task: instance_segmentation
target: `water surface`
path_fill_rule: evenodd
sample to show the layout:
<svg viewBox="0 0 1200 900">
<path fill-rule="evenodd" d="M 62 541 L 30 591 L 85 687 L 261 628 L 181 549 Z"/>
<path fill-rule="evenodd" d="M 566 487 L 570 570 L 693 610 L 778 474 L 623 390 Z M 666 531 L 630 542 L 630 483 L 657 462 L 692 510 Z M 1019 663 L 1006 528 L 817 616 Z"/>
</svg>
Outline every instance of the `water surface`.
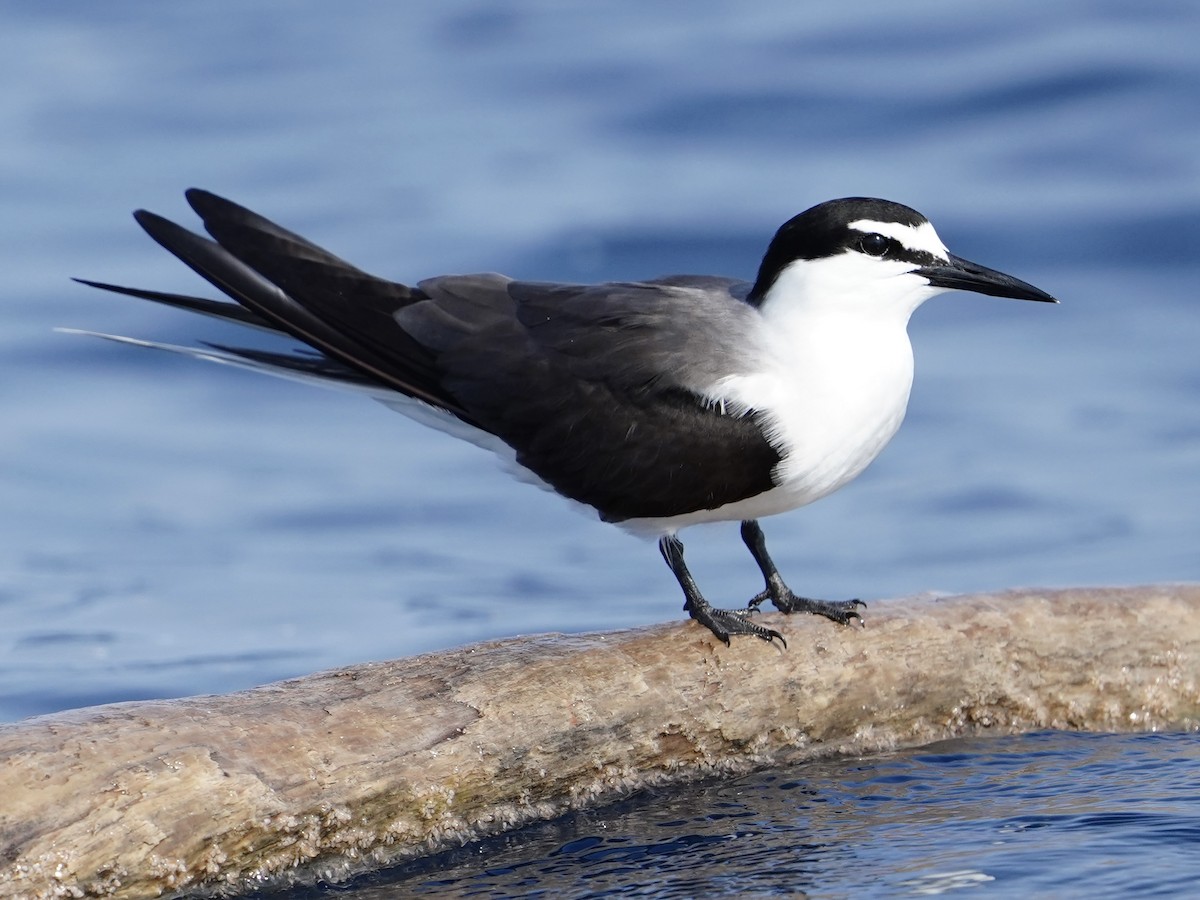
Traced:
<svg viewBox="0 0 1200 900">
<path fill-rule="evenodd" d="M 580 813 L 358 879 L 352 892 L 363 899 L 398 896 L 500 898 L 514 896 L 567 898 L 820 897 L 935 896 L 968 890 L 987 897 L 1113 897 L 1191 895 L 1200 873 L 1200 759 L 1193 735 L 1097 735 L 1040 733 L 1002 738 L 966 738 L 876 757 L 818 761 L 734 780 L 667 792 L 647 791 L 604 809 Z M 291 900 L 309 900 L 331 893 L 321 888 L 292 892 Z"/>
</svg>

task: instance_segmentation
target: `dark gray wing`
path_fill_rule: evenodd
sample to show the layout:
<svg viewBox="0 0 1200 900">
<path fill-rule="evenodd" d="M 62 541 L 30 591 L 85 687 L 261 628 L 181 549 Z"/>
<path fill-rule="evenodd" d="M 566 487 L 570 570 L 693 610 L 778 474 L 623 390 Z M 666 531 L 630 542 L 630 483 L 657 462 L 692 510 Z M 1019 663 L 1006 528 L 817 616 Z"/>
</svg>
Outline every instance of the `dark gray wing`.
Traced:
<svg viewBox="0 0 1200 900">
<path fill-rule="evenodd" d="M 754 416 L 725 416 L 699 394 L 723 376 L 753 364 L 731 348 L 749 346 L 752 310 L 731 294 L 744 286 L 725 279 L 674 278 L 652 282 L 587 286 L 515 282 L 494 275 L 433 278 L 417 285 L 430 299 L 403 308 L 396 315 L 402 327 L 436 353 L 443 384 L 484 426 L 517 450 L 517 460 L 561 492 L 598 508 L 607 520 L 671 516 L 720 506 L 770 489 L 779 453 L 767 442 Z"/>
<path fill-rule="evenodd" d="M 513 446 L 519 462 L 562 493 L 597 508 L 608 520 L 670 516 L 723 505 L 768 490 L 779 455 L 764 437 L 753 415 L 727 416 L 699 396 L 720 377 L 749 365 L 731 349 L 743 345 L 755 312 L 740 301 L 747 285 L 725 279 L 680 277 L 640 283 L 579 286 L 517 282 L 500 275 L 447 276 L 420 282 L 415 288 L 372 276 L 249 210 L 207 192 L 192 189 L 186 195 L 215 243 L 145 210 L 134 214 L 148 234 L 247 310 L 212 301 L 124 287 L 117 291 L 293 335 L 319 351 L 326 359 L 233 349 L 247 358 L 307 372 L 352 373 L 445 410 Z"/>
</svg>

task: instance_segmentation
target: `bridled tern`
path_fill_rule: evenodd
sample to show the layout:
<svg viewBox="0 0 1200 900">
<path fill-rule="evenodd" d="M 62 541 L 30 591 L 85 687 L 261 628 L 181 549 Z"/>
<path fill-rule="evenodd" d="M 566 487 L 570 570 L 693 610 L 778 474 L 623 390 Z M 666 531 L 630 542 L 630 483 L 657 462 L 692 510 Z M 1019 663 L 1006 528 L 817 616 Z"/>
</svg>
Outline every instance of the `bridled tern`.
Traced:
<svg viewBox="0 0 1200 900">
<path fill-rule="evenodd" d="M 673 276 L 646 281 L 581 285 L 517 281 L 498 274 L 439 276 L 409 286 L 369 275 L 271 221 L 214 194 L 194 189 L 185 194 L 213 241 L 145 210 L 134 217 L 151 237 L 232 299 L 233 303 L 87 281 L 89 285 L 297 338 L 317 351 L 277 352 L 217 345 L 185 347 L 100 335 L 290 378 L 360 391 L 427 424 L 489 448 L 546 487 L 596 510 L 602 520 L 655 539 L 683 591 L 687 613 L 727 644 L 734 633 L 784 642 L 782 635 L 750 618 L 766 599 L 783 612 L 810 612 L 844 624 L 859 618 L 860 600 L 826 601 L 802 597 L 789 590 L 768 553 L 758 519 L 805 505 L 831 493 L 860 474 L 895 434 L 906 412 L 914 370 L 907 320 L 924 301 L 949 289 L 1049 303 L 1056 300 L 1033 285 L 950 254 L 925 216 L 903 205 L 879 199 L 849 198 L 822 203 L 785 222 L 771 241 L 753 283 L 712 276 Z M 740 520 L 742 538 L 765 578 L 765 587 L 742 609 L 716 609 L 701 593 L 687 568 L 677 531 L 691 524 Z"/>
</svg>

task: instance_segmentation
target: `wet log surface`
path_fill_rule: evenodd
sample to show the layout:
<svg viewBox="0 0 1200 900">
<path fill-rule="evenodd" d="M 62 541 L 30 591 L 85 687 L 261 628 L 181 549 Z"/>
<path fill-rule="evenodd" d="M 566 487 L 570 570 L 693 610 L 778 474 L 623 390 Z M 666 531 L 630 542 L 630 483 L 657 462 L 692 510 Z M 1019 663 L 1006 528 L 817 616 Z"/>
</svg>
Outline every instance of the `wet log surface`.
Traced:
<svg viewBox="0 0 1200 900">
<path fill-rule="evenodd" d="M 1200 723 L 1200 586 L 1167 586 L 1015 592 L 872 604 L 865 629 L 839 627 L 813 617 L 762 616 L 761 621 L 787 634 L 788 650 L 746 637 L 726 648 L 693 623 L 681 622 L 613 633 L 520 637 L 405 659 L 335 670 L 228 695 L 118 704 L 60 713 L 0 727 L 0 896 L 150 897 L 176 893 L 225 893 L 370 869 L 576 808 L 607 803 L 635 789 L 827 756 L 918 745 L 960 734 L 1058 728 L 1103 731 L 1197 728 Z"/>
</svg>

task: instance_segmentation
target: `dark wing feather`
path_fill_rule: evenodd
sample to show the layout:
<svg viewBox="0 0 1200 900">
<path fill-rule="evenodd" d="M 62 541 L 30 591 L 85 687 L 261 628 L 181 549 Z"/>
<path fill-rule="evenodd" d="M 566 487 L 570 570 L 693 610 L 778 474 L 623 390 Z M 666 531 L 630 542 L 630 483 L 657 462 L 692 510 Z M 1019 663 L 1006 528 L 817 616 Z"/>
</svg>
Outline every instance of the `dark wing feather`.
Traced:
<svg viewBox="0 0 1200 900">
<path fill-rule="evenodd" d="M 433 404 L 500 438 L 516 450 L 517 460 L 566 496 L 595 507 L 607 521 L 671 516 L 731 503 L 774 487 L 770 473 L 780 458 L 752 415 L 726 415 L 699 396 L 704 389 L 743 363 L 731 351 L 753 312 L 741 301 L 746 285 L 722 279 L 676 278 L 644 283 L 580 286 L 525 283 L 492 274 L 433 278 L 411 287 L 372 276 L 249 210 L 207 192 L 192 190 L 186 194 L 215 243 L 147 211 L 135 213 L 138 222 L 158 242 L 241 305 L 99 284 L 95 286 L 293 335 L 321 353 L 315 358 L 225 347 L 251 360 L 336 380 L 374 382 Z"/>
<path fill-rule="evenodd" d="M 383 314 L 379 296 L 391 292 L 394 306 L 415 300 L 413 289 L 365 274 L 323 251 L 309 252 L 309 244 L 237 205 L 202 191 L 190 190 L 187 197 L 204 217 L 210 232 L 224 235 L 227 246 L 201 237 L 153 213 L 138 211 L 134 216 L 148 234 L 204 278 L 271 324 L 342 362 L 407 395 L 417 397 L 472 422 L 468 414 L 440 389 L 431 357 L 423 347 L 404 333 L 390 316 Z M 254 268 L 260 266 L 278 278 L 298 285 L 298 276 L 283 277 L 290 248 L 301 254 L 298 267 L 311 272 L 329 270 L 323 284 L 341 283 L 340 291 L 325 296 L 310 288 L 295 298 Z M 349 301 L 358 295 L 377 298 L 361 311 Z"/>
<path fill-rule="evenodd" d="M 513 282 L 508 289 L 517 302 L 517 317 L 539 347 L 561 359 L 579 377 L 609 381 L 630 390 L 661 384 L 701 393 L 722 377 L 744 369 L 749 361 L 741 348 L 753 345 L 751 318 L 756 314 L 733 296 L 740 284 L 727 278 L 673 278 L 652 281 L 579 286 Z"/>
<path fill-rule="evenodd" d="M 419 287 L 431 298 L 397 313 L 403 327 L 437 350 L 445 386 L 488 429 L 517 450 L 517 460 L 562 493 L 593 506 L 609 521 L 667 516 L 716 507 L 770 490 L 779 453 L 765 438 L 754 416 L 728 416 L 703 400 L 698 391 L 738 368 L 731 350 L 745 325 L 738 302 L 726 307 L 707 293 L 737 289 L 736 283 L 717 278 L 686 286 L 668 282 L 574 286 L 507 281 L 508 304 L 495 299 L 498 276 L 458 276 L 421 281 Z M 445 320 L 426 311 L 430 306 L 447 315 Z"/>
</svg>

